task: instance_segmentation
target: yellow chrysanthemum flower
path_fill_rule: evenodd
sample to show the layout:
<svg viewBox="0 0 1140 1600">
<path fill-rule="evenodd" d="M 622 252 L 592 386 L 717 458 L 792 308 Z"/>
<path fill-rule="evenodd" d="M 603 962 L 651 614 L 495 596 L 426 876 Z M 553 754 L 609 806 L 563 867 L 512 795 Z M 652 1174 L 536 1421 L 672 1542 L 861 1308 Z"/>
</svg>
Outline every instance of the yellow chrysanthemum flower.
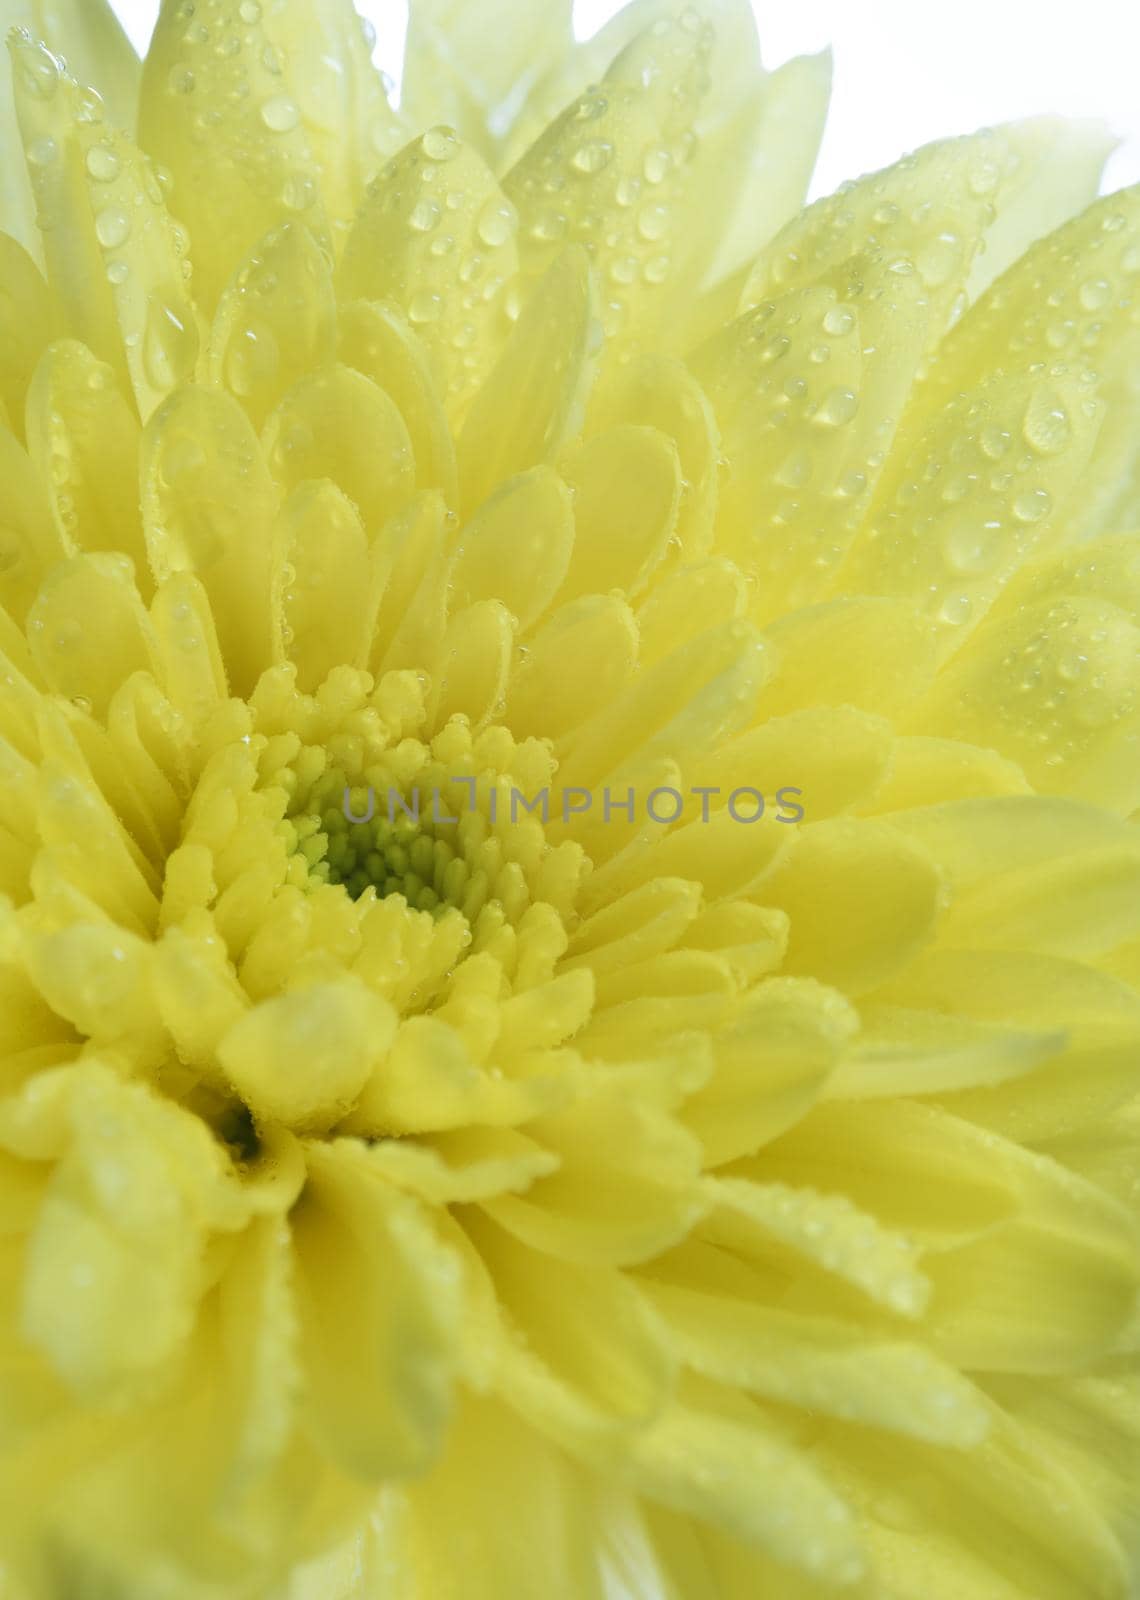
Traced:
<svg viewBox="0 0 1140 1600">
<path fill-rule="evenodd" d="M 801 212 L 828 87 L 823 58 L 763 73 L 747 0 L 680 11 L 638 0 L 590 42 L 573 43 L 566 0 L 417 0 L 400 112 L 392 110 L 350 0 L 167 0 L 141 72 L 102 0 L 0 0 L 10 34 L 0 236 L 0 1006 L 3 1319 L 0 1329 L 0 1590 L 7 1600 L 817 1600 L 1127 1600 L 1140 1583 L 1140 541 L 1140 191 L 1092 202 L 1107 145 L 1098 131 L 1038 121 L 936 145 Z"/>
</svg>

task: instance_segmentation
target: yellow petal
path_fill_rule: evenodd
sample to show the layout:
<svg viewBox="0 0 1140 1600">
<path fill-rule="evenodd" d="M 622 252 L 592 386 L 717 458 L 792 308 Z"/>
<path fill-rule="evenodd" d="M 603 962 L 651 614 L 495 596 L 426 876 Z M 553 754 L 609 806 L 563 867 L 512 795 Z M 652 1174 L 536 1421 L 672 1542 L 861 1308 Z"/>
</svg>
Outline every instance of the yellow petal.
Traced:
<svg viewBox="0 0 1140 1600">
<path fill-rule="evenodd" d="M 305 377 L 289 392 L 267 421 L 263 434 L 263 450 L 278 481 L 289 489 L 308 479 L 330 478 L 353 500 L 369 532 L 378 531 L 388 519 L 404 509 L 412 495 L 415 471 L 410 438 L 396 405 L 386 392 L 361 374 L 341 365 Z"/>
<path fill-rule="evenodd" d="M 799 830 L 795 847 L 764 884 L 764 900 L 786 911 L 790 919 L 789 951 L 784 970 L 816 977 L 854 994 L 878 985 L 907 965 L 931 938 L 939 910 L 942 882 L 933 857 L 921 845 L 886 824 L 838 819 L 833 822 L 807 823 Z"/>
<path fill-rule="evenodd" d="M 117 385 L 113 371 L 76 341 L 61 341 L 46 348 L 28 392 L 28 447 L 50 494 L 54 518 L 62 540 L 79 550 L 125 551 L 134 563 L 136 573 L 144 584 L 150 581 L 140 521 L 136 480 L 139 430 L 135 414 Z"/>
<path fill-rule="evenodd" d="M 358 300 L 340 308 L 340 360 L 384 387 L 399 408 L 410 437 L 416 465 L 416 489 L 438 488 L 450 506 L 455 504 L 457 496 L 455 449 L 443 404 L 435 384 L 429 354 L 409 321 L 390 305 Z"/>
<path fill-rule="evenodd" d="M 5 233 L 0 233 L 0 340 L 6 355 L 0 369 L 0 397 L 7 412 L 8 425 L 21 440 L 24 436 L 24 406 L 27 389 L 42 352 L 54 336 L 57 312 L 44 281 L 33 260 L 16 240 Z"/>
<path fill-rule="evenodd" d="M 783 1403 L 958 1448 L 976 1445 L 987 1431 L 988 1408 L 984 1399 L 958 1372 L 916 1343 L 868 1338 L 862 1330 L 839 1321 L 808 1316 L 650 1279 L 647 1284 L 650 1301 L 663 1313 L 684 1357 L 705 1375 Z"/>
<path fill-rule="evenodd" d="M 116 687 L 135 670 L 147 670 L 153 661 L 148 619 L 134 584 L 132 563 L 122 554 L 104 553 L 77 557 L 52 569 L 28 615 L 28 631 L 33 657 L 51 688 L 68 698 L 81 700 L 98 714 L 103 714 Z"/>
<path fill-rule="evenodd" d="M 681 465 L 682 490 L 677 512 L 676 535 L 685 558 L 690 560 L 708 553 L 717 509 L 719 434 L 710 402 L 685 366 L 678 360 L 647 351 L 626 362 L 608 365 L 591 396 L 586 428 L 590 434 L 626 422 L 655 428 L 673 441 Z"/>
<path fill-rule="evenodd" d="M 574 514 L 576 532 L 570 569 L 560 597 L 564 602 L 588 593 L 603 593 L 620 586 L 631 598 L 641 591 L 665 557 L 676 526 L 681 494 L 681 468 L 673 441 L 656 429 L 626 424 L 594 435 L 563 461 L 561 469 L 575 497 Z"/>
<path fill-rule="evenodd" d="M 139 124 L 142 145 L 172 174 L 176 211 L 195 243 L 195 297 L 206 315 L 210 314 L 229 277 L 234 259 L 247 256 L 267 233 L 299 209 L 317 238 L 327 242 L 327 224 L 319 199 L 318 164 L 279 52 L 271 39 L 266 7 L 251 23 L 240 17 L 237 0 L 227 0 L 211 28 L 188 26 L 178 0 L 164 0 L 144 65 Z M 214 32 L 223 29 L 239 42 L 233 53 L 218 51 Z"/>
<path fill-rule="evenodd" d="M 557 736 L 575 728 L 590 716 L 599 701 L 611 701 L 625 688 L 634 669 L 638 645 L 637 624 L 627 602 L 614 595 L 589 595 L 556 610 L 527 641 L 525 654 L 512 669 L 505 720 L 520 735 Z M 566 662 L 590 662 L 590 673 L 566 672 Z"/>
<path fill-rule="evenodd" d="M 238 692 L 248 689 L 272 659 L 272 623 L 268 604 L 273 560 L 270 534 L 278 500 L 252 429 L 238 403 L 222 392 L 196 387 L 176 391 L 155 413 L 145 430 L 140 456 L 143 520 L 152 569 L 158 584 L 177 573 L 196 573 L 208 594 L 222 649 Z"/>
<path fill-rule="evenodd" d="M 138 1085 L 122 1085 L 108 1069 L 91 1066 L 75 1082 L 71 1105 L 72 1146 L 56 1173 L 33 1238 L 24 1306 L 24 1329 L 67 1381 L 94 1397 L 121 1394 L 169 1358 L 190 1335 L 202 1279 L 199 1255 L 207 1223 L 221 1217 L 213 1190 L 221 1190 L 225 1157 L 201 1122 Z"/>
<path fill-rule="evenodd" d="M 586 253 L 578 248 L 562 251 L 533 291 L 502 352 L 474 398 L 459 437 L 458 458 L 462 504 L 468 512 L 480 505 L 498 483 L 532 466 L 555 458 L 569 439 L 580 431 L 601 334 L 594 312 L 594 293 Z"/>
<path fill-rule="evenodd" d="M 266 12 L 266 34 L 285 68 L 289 92 L 295 100 L 319 177 L 320 194 L 338 245 L 360 203 L 367 181 L 404 140 L 401 124 L 388 101 L 382 76 L 372 61 L 372 34 L 349 0 L 306 0 Z M 315 196 L 299 177 L 285 203 L 302 214 Z"/>
<path fill-rule="evenodd" d="M 415 126 L 442 121 L 453 123 L 489 149 L 494 139 L 506 132 L 506 123 L 531 82 L 549 64 L 559 59 L 572 42 L 571 5 L 565 0 L 555 0 L 540 9 L 525 0 L 507 0 L 496 14 L 497 27 L 491 29 L 465 5 L 454 0 L 415 0 L 410 8 L 402 102 Z"/>
<path fill-rule="evenodd" d="M 584 246 L 604 283 L 602 315 L 607 334 L 641 341 L 661 324 L 669 304 L 700 271 L 686 267 L 684 257 L 693 240 L 679 233 L 678 202 L 692 176 L 686 168 L 696 142 L 692 126 L 708 81 L 706 67 L 710 41 L 699 20 L 694 28 L 664 16 L 653 28 L 645 28 L 610 65 L 602 82 L 585 90 L 539 137 L 504 180 L 504 190 L 518 208 L 522 221 L 521 269 L 532 282 L 548 268 L 562 242 Z M 638 201 L 646 160 L 659 181 Z M 600 214 L 611 220 L 599 239 L 594 218 Z"/>
<path fill-rule="evenodd" d="M 701 1139 L 707 1167 L 714 1167 L 752 1152 L 780 1135 L 803 1117 L 824 1089 L 859 1021 L 842 997 L 809 980 L 777 978 L 761 984 L 745 1002 L 729 1026 L 714 1041 L 714 1070 L 709 1082 L 696 1093 L 684 1110 L 684 1123 Z"/>
<path fill-rule="evenodd" d="M 253 425 L 259 428 L 283 394 L 311 370 L 333 361 L 336 347 L 336 309 L 330 268 L 326 257 L 304 225 L 290 221 L 269 233 L 232 277 L 223 294 L 214 317 L 207 355 L 207 370 L 212 383 L 228 388 L 241 402 Z"/>
<path fill-rule="evenodd" d="M 438 1243 L 417 1204 L 370 1172 L 366 1151 L 347 1140 L 308 1147 L 309 1179 L 303 1200 L 292 1216 L 308 1427 L 324 1448 L 348 1473 L 367 1480 L 425 1470 L 438 1450 L 450 1409 L 450 1389 L 460 1309 L 455 1268 L 448 1252 Z"/>
<path fill-rule="evenodd" d="M 45 47 L 15 35 L 17 101 L 22 135 L 29 158 L 51 284 L 58 295 L 67 328 L 120 375 L 128 375 L 143 419 L 175 385 L 193 376 L 199 347 L 198 317 L 189 295 L 185 258 L 188 240 L 167 212 L 162 189 L 142 152 L 122 133 L 105 122 L 100 97 L 75 82 Z"/>
<path fill-rule="evenodd" d="M 515 617 L 521 631 L 530 627 L 547 607 L 562 584 L 573 549 L 576 555 L 575 517 L 571 493 L 559 477 L 548 468 L 538 467 L 505 482 L 461 530 L 447 580 L 456 607 L 484 600 L 498 598 Z"/>
<path fill-rule="evenodd" d="M 509 329 L 503 294 L 517 271 L 516 214 L 481 158 L 458 141 L 450 129 L 437 126 L 412 142 L 395 157 L 369 190 L 346 245 L 339 278 L 341 297 L 391 302 L 409 319 L 427 349 L 450 415 L 462 415 L 474 389 L 488 374 Z"/>
<path fill-rule="evenodd" d="M 287 655 L 297 664 L 299 687 L 313 693 L 334 668 L 345 663 L 365 667 L 371 642 L 375 601 L 367 540 L 357 509 L 336 485 L 325 480 L 302 483 L 287 500 L 279 516 L 277 543 L 281 564 L 277 579 L 281 595 L 275 607 L 282 619 L 282 640 Z"/>
</svg>

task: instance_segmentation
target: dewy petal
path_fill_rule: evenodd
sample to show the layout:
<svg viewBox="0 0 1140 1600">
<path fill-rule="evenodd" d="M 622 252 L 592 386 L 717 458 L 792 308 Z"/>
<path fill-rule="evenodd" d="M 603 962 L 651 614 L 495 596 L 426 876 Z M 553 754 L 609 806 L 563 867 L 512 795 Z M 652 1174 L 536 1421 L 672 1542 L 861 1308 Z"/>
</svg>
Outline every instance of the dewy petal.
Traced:
<svg viewBox="0 0 1140 1600">
<path fill-rule="evenodd" d="M 336 236 L 348 229 L 370 178 L 405 140 L 401 121 L 389 104 L 384 79 L 372 60 L 372 32 L 348 0 L 290 0 L 289 5 L 268 7 L 264 16 L 270 51 L 276 51 L 303 123 L 319 176 L 321 198 Z M 303 215 L 317 195 L 299 178 L 285 196 L 287 206 Z"/>
<path fill-rule="evenodd" d="M 625 424 L 595 435 L 566 456 L 562 470 L 575 497 L 574 516 L 576 533 L 570 570 L 561 597 L 565 602 L 586 593 L 605 593 L 619 587 L 632 597 L 639 595 L 665 556 L 674 533 L 681 500 L 681 467 L 676 447 L 668 437 L 656 429 Z"/>
<path fill-rule="evenodd" d="M 506 481 L 458 533 L 457 545 L 445 578 L 454 605 L 461 606 L 495 597 L 502 600 L 523 631 L 528 630 L 545 611 L 564 580 L 572 551 L 577 552 L 572 491 L 551 469 L 540 466 Z"/>
<path fill-rule="evenodd" d="M 539 8 L 528 0 L 505 0 L 497 6 L 492 26 L 485 15 L 459 0 L 414 0 L 410 6 L 401 103 L 410 120 L 419 127 L 441 122 L 453 124 L 490 154 L 497 139 L 505 135 L 529 88 L 546 68 L 560 58 L 572 43 L 570 0 L 550 0 Z"/>
<path fill-rule="evenodd" d="M 450 506 L 457 501 L 457 478 L 454 441 L 442 399 L 435 384 L 430 355 L 410 322 L 392 304 L 358 301 L 340 307 L 340 338 L 339 359 L 385 389 L 396 403 L 408 431 L 415 461 L 417 490 L 439 489 Z"/>
<path fill-rule="evenodd" d="M 248 254 L 270 229 L 300 212 L 321 242 L 328 242 L 328 225 L 319 197 L 319 165 L 289 79 L 270 36 L 266 6 L 248 23 L 240 14 L 239 0 L 223 0 L 211 16 L 211 28 L 185 18 L 181 0 L 164 0 L 144 66 L 139 125 L 142 144 L 173 176 L 172 202 L 178 219 L 189 229 L 194 251 L 196 301 L 209 316 L 238 258 Z M 215 31 L 237 40 L 236 51 L 219 50 Z"/>
<path fill-rule="evenodd" d="M 1107 415 L 1085 476 L 1082 501 L 1069 510 L 1069 536 L 1111 533 L 1135 525 L 1140 498 L 1131 454 L 1138 422 L 1134 377 L 1140 340 L 1133 310 L 1135 275 L 1140 263 L 1140 187 L 1103 197 L 1057 231 L 1038 241 L 990 288 L 946 340 L 933 367 L 929 392 L 933 404 L 978 383 L 983 373 L 1014 360 L 1032 359 L 1069 366 L 1076 374 L 1095 374 L 1094 392 L 1107 404 Z"/>
<path fill-rule="evenodd" d="M 32 259 L 15 239 L 0 232 L 0 346 L 4 351 L 4 359 L 0 366 L 0 396 L 4 409 L 0 416 L 18 440 L 24 437 L 24 405 L 27 388 L 43 351 L 55 334 L 57 312 L 45 283 Z"/>
<path fill-rule="evenodd" d="M 638 36 L 613 62 L 601 84 L 588 89 L 545 131 L 504 180 L 504 189 L 521 214 L 521 269 L 531 282 L 540 276 L 566 242 L 585 248 L 604 286 L 602 316 L 607 335 L 640 339 L 656 329 L 700 271 L 692 262 L 693 237 L 679 233 L 678 202 L 692 176 L 686 169 L 695 145 L 694 122 L 708 81 L 705 64 L 710 42 L 699 20 L 696 29 L 664 18 Z M 660 180 L 637 202 L 646 162 Z M 611 219 L 604 238 L 596 238 L 599 213 Z"/>
<path fill-rule="evenodd" d="M 196 1299 L 202 1290 L 200 1251 L 206 1225 L 219 1219 L 224 1158 L 200 1122 L 141 1087 L 123 1085 L 109 1069 L 90 1063 L 74 1079 L 70 1111 L 73 1144 L 57 1172 L 34 1233 L 24 1309 L 26 1336 L 48 1352 L 70 1383 L 96 1397 L 121 1392 L 172 1357 L 191 1332 Z"/>
<path fill-rule="evenodd" d="M 155 413 L 148 424 L 140 451 L 143 522 L 152 569 L 159 584 L 175 574 L 189 572 L 199 576 L 208 594 L 224 655 L 238 688 L 249 688 L 272 658 L 272 623 L 269 607 L 272 549 L 270 533 L 278 499 L 251 425 L 237 402 L 223 392 L 196 386 L 176 391 Z"/>
<path fill-rule="evenodd" d="M 984 1399 L 950 1364 L 935 1358 L 917 1342 L 871 1339 L 856 1325 L 743 1302 L 734 1296 L 648 1279 L 650 1301 L 662 1312 L 686 1359 L 705 1375 L 786 1404 L 791 1403 L 847 1420 L 960 1448 L 976 1445 L 988 1430 L 988 1408 Z"/>
<path fill-rule="evenodd" d="M 502 352 L 474 398 L 459 437 L 458 458 L 462 505 L 468 512 L 480 505 L 496 485 L 517 472 L 555 458 L 566 442 L 581 430 L 602 337 L 595 313 L 596 296 L 586 254 L 578 247 L 562 251 L 533 291 Z"/>
<path fill-rule="evenodd" d="M 58 297 L 67 328 L 120 374 L 128 375 L 144 420 L 166 393 L 194 374 L 199 344 L 197 313 L 188 291 L 187 239 L 168 214 L 160 183 L 145 157 L 127 136 L 108 124 L 98 95 L 78 84 L 44 45 L 18 33 L 10 40 L 21 134 L 31 173 L 50 280 Z"/>
<path fill-rule="evenodd" d="M 437 1452 L 448 1416 L 459 1310 L 457 1270 L 448 1252 L 436 1241 L 418 1204 L 379 1180 L 368 1166 L 367 1152 L 348 1140 L 308 1147 L 309 1178 L 303 1202 L 292 1218 L 306 1396 L 306 1425 L 345 1470 L 366 1480 L 424 1470 Z"/>
<path fill-rule="evenodd" d="M 259 427 L 285 392 L 313 369 L 331 363 L 336 353 L 336 306 L 329 261 L 303 223 L 289 221 L 270 232 L 232 278 L 219 303 L 212 326 L 206 364 L 210 382 L 227 388 L 238 398 L 255 427 Z"/>
<path fill-rule="evenodd" d="M 390 301 L 408 317 L 427 348 L 450 415 L 463 416 L 473 390 L 488 373 L 509 329 L 504 296 L 517 271 L 517 214 L 481 158 L 447 127 L 435 127 L 400 151 L 370 186 L 347 241 L 338 279 L 342 297 Z"/>
<path fill-rule="evenodd" d="M 410 438 L 398 409 L 387 392 L 360 373 L 339 365 L 309 373 L 288 392 L 268 420 L 262 434 L 263 454 L 279 484 L 289 490 L 308 480 L 327 478 L 335 482 L 355 504 L 369 532 L 375 532 L 407 506 L 414 490 L 415 468 Z"/>
<path fill-rule="evenodd" d="M 136 487 L 139 427 L 134 411 L 116 381 L 114 371 L 78 342 L 65 339 L 46 348 L 29 389 L 27 405 L 28 449 L 49 491 L 55 523 L 65 547 L 85 551 L 124 551 L 130 556 L 143 583 L 148 577 Z"/>
<path fill-rule="evenodd" d="M 115 125 L 129 133 L 134 131 L 141 76 L 140 65 L 108 0 L 55 0 L 46 6 L 41 0 L 5 0 L 0 6 L 0 34 L 7 35 L 11 27 L 25 28 L 35 37 L 43 40 L 55 53 L 66 56 L 81 81 L 95 85 L 106 101 Z M 20 162 L 6 159 L 0 177 L 0 228 L 17 238 L 39 260 L 43 242 L 35 226 L 35 209 L 28 177 Z M 11 78 L 0 73 L 0 143 L 6 151 L 15 149 L 18 137 Z"/>
</svg>

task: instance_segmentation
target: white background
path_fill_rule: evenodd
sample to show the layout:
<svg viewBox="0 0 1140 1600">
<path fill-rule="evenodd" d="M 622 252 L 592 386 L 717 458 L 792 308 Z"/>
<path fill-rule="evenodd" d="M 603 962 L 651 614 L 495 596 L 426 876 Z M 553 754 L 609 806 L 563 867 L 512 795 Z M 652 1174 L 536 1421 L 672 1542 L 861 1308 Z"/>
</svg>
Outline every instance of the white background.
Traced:
<svg viewBox="0 0 1140 1600">
<path fill-rule="evenodd" d="M 1140 7 L 1135 0 L 777 0 L 756 0 L 765 63 L 772 68 L 794 55 L 833 45 L 835 70 L 832 110 L 812 193 L 829 193 L 841 180 L 881 166 L 930 139 L 1044 111 L 1105 119 L 1123 142 L 1107 169 L 1106 189 L 1140 180 Z M 401 0 L 358 0 L 358 9 L 377 25 L 380 64 L 396 78 L 406 10 Z M 138 48 L 144 47 L 158 9 L 157 0 L 112 0 Z M 618 7 L 614 0 L 577 0 L 578 32 L 590 33 Z M 470 1 L 492 13 L 493 0 Z"/>
</svg>

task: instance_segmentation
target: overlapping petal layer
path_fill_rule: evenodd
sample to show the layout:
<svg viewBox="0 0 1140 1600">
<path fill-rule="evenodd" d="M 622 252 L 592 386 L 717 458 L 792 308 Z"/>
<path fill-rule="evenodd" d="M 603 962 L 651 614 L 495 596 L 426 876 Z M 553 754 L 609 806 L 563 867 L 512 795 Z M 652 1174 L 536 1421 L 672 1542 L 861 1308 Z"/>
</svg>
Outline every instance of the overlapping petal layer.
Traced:
<svg viewBox="0 0 1140 1600">
<path fill-rule="evenodd" d="M 1046 120 L 936 145 L 798 214 L 823 115 L 825 60 L 765 73 L 745 0 L 682 8 L 637 0 L 592 40 L 574 43 L 565 6 L 414 4 L 401 109 L 393 110 L 349 0 L 166 0 L 142 77 L 105 7 L 7 4 L 13 60 L 0 217 L 0 1193 L 0 1551 L 13 1600 L 103 1595 L 119 1600 L 599 1600 L 618 1591 L 681 1600 L 1128 1600 L 1139 1574 L 1140 556 L 1135 524 L 1140 211 L 1132 192 L 1093 202 L 1105 140 Z"/>
</svg>

